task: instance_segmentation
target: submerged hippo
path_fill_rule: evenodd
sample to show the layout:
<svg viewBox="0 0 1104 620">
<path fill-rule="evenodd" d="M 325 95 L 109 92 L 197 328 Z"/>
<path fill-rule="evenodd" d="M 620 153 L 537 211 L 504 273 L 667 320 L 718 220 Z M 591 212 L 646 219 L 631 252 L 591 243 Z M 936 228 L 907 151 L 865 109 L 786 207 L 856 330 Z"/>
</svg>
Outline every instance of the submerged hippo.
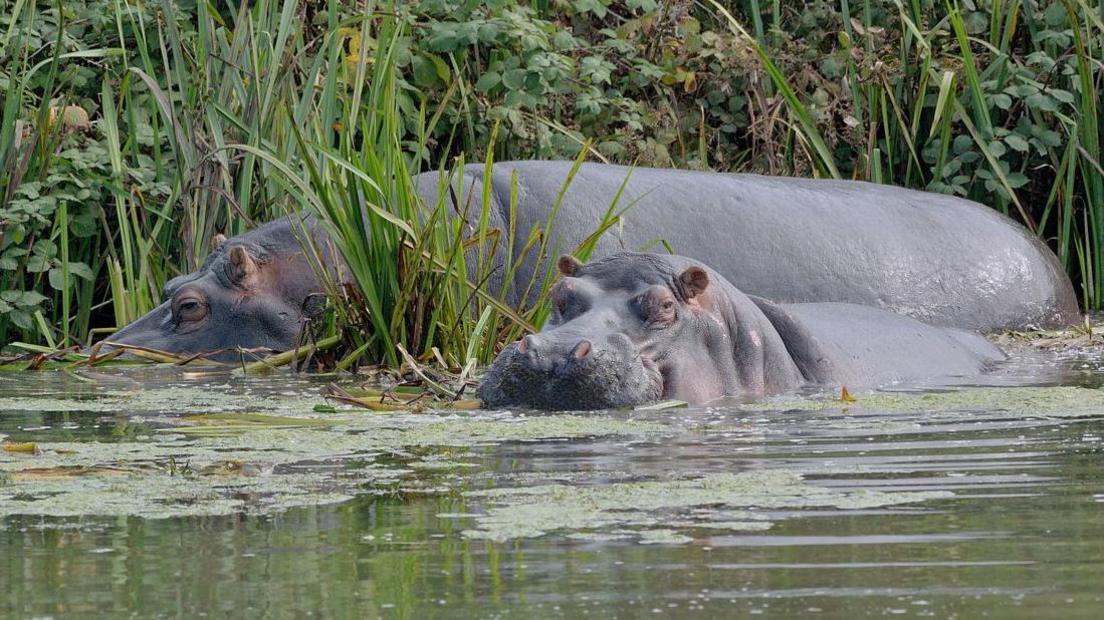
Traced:
<svg viewBox="0 0 1104 620">
<path fill-rule="evenodd" d="M 782 302 L 846 302 L 885 308 L 935 324 L 983 331 L 1071 324 L 1079 318 L 1072 287 L 1053 254 L 1029 232 L 990 208 L 958 198 L 860 182 L 796 179 L 638 168 L 585 163 L 565 192 L 550 235 L 553 248 L 570 251 L 591 234 L 624 184 L 618 210 L 626 209 L 621 233 L 600 238 L 596 257 L 665 240 L 675 251 L 709 264 L 745 292 Z M 183 354 L 240 347 L 285 350 L 294 346 L 306 297 L 323 289 L 316 270 L 310 268 L 294 232 L 303 221 L 284 218 L 229 240 L 213 252 L 200 271 L 171 280 L 165 288 L 165 302 L 109 339 Z M 517 174 L 516 238 L 525 240 L 536 227 L 544 225 L 570 170 L 570 162 L 533 162 L 496 163 L 490 181 L 490 227 L 510 231 L 511 176 Z M 452 178 L 459 209 L 479 202 L 485 180 L 482 166 L 467 166 Z M 417 176 L 418 189 L 431 205 L 441 185 L 437 172 Z M 540 266 L 532 253 L 520 259 L 516 282 L 526 282 Z M 491 286 L 513 286 L 494 279 L 505 269 L 494 270 Z M 336 258 L 327 267 L 339 270 Z"/>
<path fill-rule="evenodd" d="M 591 233 L 620 191 L 617 210 L 625 209 L 623 228 L 599 239 L 594 257 L 623 250 L 647 251 L 664 241 L 674 252 L 704 262 L 747 293 L 782 302 L 845 302 L 884 308 L 933 324 L 982 331 L 1071 325 L 1080 319 L 1073 287 L 1054 254 L 1032 233 L 990 207 L 956 197 L 858 181 L 805 179 L 629 167 L 583 163 L 562 197 L 559 213 L 549 233 L 552 246 L 569 253 Z M 461 204 L 478 203 L 487 183 L 494 206 L 491 225 L 508 231 L 512 176 L 517 174 L 517 238 L 524 239 L 535 226 L 543 226 L 573 163 L 552 160 L 495 163 L 488 181 L 482 165 L 467 165 L 454 185 Z M 419 176 L 422 193 L 432 200 L 437 188 L 437 172 Z M 524 281 L 544 267 L 528 256 L 517 275 Z"/>
<path fill-rule="evenodd" d="M 227 360 L 237 358 L 236 348 L 283 351 L 294 347 L 302 325 L 305 304 L 312 295 L 324 292 L 322 282 L 302 248 L 304 234 L 314 234 L 317 249 L 325 256 L 332 257 L 322 234 L 310 219 L 295 221 L 285 218 L 233 238 L 219 240 L 199 271 L 174 278 L 165 285 L 162 304 L 109 338 L 110 343 L 128 344 L 174 353 L 194 353 L 219 352 L 208 357 Z M 339 279 L 340 261 L 329 258 L 331 269 Z"/>
<path fill-rule="evenodd" d="M 978 335 L 954 329 L 936 327 L 880 309 L 843 303 L 777 304 L 745 294 L 713 270 L 683 256 L 619 253 L 584 265 L 566 255 L 557 264 L 564 277 L 552 289 L 553 313 L 543 331 L 507 346 L 492 365 L 477 392 L 488 407 L 521 406 L 551 409 L 589 409 L 632 406 L 662 399 L 680 399 L 697 405 L 726 396 L 758 396 L 785 391 L 807 384 L 863 386 L 976 374 L 1004 356 L 1000 350 Z"/>
</svg>

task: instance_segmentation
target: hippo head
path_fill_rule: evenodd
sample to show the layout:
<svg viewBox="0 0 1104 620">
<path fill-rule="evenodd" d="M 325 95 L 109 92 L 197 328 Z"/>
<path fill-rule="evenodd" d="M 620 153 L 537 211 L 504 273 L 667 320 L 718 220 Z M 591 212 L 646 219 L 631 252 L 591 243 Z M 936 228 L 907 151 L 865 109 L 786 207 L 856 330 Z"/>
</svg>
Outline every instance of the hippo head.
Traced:
<svg viewBox="0 0 1104 620">
<path fill-rule="evenodd" d="M 760 332 L 767 321 L 750 301 L 717 276 L 724 286 L 719 289 L 711 283 L 712 272 L 686 258 L 651 254 L 621 253 L 584 265 L 566 255 L 557 262 L 563 277 L 551 290 L 552 313 L 544 330 L 507 346 L 492 365 L 479 388 L 479 396 L 488 407 L 523 406 L 550 409 L 590 409 L 632 406 L 665 398 L 702 402 L 738 391 L 764 391 Z M 754 364 L 744 360 L 760 360 L 752 373 L 747 370 Z M 744 316 L 751 319 L 738 327 Z"/>
<path fill-rule="evenodd" d="M 284 238 L 288 233 L 286 227 L 262 229 L 220 242 L 199 271 L 172 279 L 164 286 L 162 303 L 150 312 L 108 338 L 106 344 L 128 344 L 179 354 L 204 354 L 213 359 L 232 360 L 238 358 L 237 349 L 287 350 L 294 347 L 301 327 L 304 305 L 313 294 L 321 292 L 323 288 L 297 242 Z"/>
</svg>

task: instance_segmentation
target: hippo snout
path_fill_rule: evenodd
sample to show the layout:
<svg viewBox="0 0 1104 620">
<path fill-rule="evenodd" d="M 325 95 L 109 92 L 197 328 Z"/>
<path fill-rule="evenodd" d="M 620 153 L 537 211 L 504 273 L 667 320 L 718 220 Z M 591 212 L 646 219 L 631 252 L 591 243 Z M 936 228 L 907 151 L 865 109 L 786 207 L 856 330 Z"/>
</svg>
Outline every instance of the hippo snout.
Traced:
<svg viewBox="0 0 1104 620">
<path fill-rule="evenodd" d="M 552 343 L 544 342 L 536 335 L 528 335 L 516 343 L 517 352 L 527 356 L 529 363 L 536 365 L 542 364 L 549 365 L 565 365 L 585 358 L 593 351 L 593 344 L 587 339 L 580 339 L 574 346 L 570 347 L 566 354 Z"/>
<path fill-rule="evenodd" d="M 660 399 L 662 392 L 662 378 L 652 365 L 645 362 L 630 340 L 622 334 L 611 334 L 605 338 L 593 339 L 582 337 L 553 338 L 546 334 L 528 336 L 506 347 L 492 365 L 476 393 L 487 407 L 520 406 L 554 410 L 615 408 L 635 405 Z"/>
</svg>

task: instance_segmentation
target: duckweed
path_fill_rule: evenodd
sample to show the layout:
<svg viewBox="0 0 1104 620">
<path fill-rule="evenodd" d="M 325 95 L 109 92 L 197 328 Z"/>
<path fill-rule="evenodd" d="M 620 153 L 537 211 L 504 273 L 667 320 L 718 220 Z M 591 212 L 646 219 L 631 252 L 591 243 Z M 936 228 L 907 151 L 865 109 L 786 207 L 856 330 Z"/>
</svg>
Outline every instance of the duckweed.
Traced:
<svg viewBox="0 0 1104 620">
<path fill-rule="evenodd" d="M 692 479 L 644 481 L 582 486 L 556 485 L 496 489 L 468 492 L 468 497 L 486 502 L 485 512 L 476 519 L 476 527 L 463 532 L 469 538 L 502 541 L 518 538 L 536 538 L 550 533 L 603 532 L 612 529 L 662 527 L 657 534 L 654 529 L 640 530 L 641 542 L 687 542 L 685 534 L 666 534 L 672 522 L 685 523 L 685 529 L 702 525 L 724 527 L 696 510 L 713 506 L 727 509 L 777 509 L 822 508 L 855 509 L 881 507 L 951 497 L 950 492 L 885 492 L 869 490 L 837 490 L 808 483 L 798 473 L 782 470 L 762 470 L 753 472 L 714 474 Z M 762 530 L 771 526 L 768 520 L 728 521 L 727 526 L 734 530 Z"/>
<path fill-rule="evenodd" d="M 924 392 L 896 392 L 880 391 L 854 394 L 855 402 L 841 402 L 837 397 L 822 395 L 806 398 L 797 398 L 786 396 L 771 398 L 758 402 L 737 405 L 740 409 L 748 411 L 815 411 L 836 410 L 914 413 L 919 412 L 957 413 L 974 411 L 1019 416 L 1037 416 L 1058 418 L 1099 416 L 1104 415 L 1104 390 L 1069 386 L 1054 387 L 973 387 Z"/>
</svg>

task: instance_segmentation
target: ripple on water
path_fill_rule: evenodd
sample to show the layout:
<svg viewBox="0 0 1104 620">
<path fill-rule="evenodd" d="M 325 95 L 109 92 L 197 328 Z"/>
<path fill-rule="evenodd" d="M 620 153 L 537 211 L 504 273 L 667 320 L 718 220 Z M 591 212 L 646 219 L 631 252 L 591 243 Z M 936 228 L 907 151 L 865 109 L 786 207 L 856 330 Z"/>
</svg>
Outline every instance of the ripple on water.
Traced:
<svg viewBox="0 0 1104 620">
<path fill-rule="evenodd" d="M 346 410 L 314 412 L 324 380 L 288 378 L 191 380 L 178 374 L 107 372 L 93 384 L 73 384 L 54 374 L 31 390 L 0 376 L 0 436 L 38 443 L 39 454 L 0 453 L 0 549 L 15 568 L 0 575 L 20 616 L 60 613 L 19 597 L 66 574 L 66 590 L 47 593 L 76 610 L 88 592 L 114 592 L 118 570 L 140 567 L 142 592 L 123 593 L 149 616 L 169 608 L 191 613 L 204 609 L 194 593 L 217 588 L 228 609 L 245 609 L 262 598 L 294 613 L 386 615 L 358 595 L 428 613 L 427 600 L 445 600 L 458 615 L 579 614 L 587 610 L 694 609 L 741 615 L 762 611 L 789 617 L 813 608 L 838 618 L 916 608 L 936 615 L 1025 617 L 1060 608 L 1086 617 L 1099 595 L 1104 489 L 1099 482 L 1104 415 L 1100 376 L 1083 361 L 1005 367 L 988 385 L 858 393 L 854 403 L 841 403 L 835 390 L 683 410 L 544 415 L 531 412 L 383 414 Z M 196 550 L 195 562 L 180 564 L 174 540 Z M 107 602 L 83 608 L 106 614 L 117 608 Z M 95 519 L 95 515 L 145 517 L 140 520 Z M 34 535 L 52 528 L 62 537 Z"/>
</svg>

